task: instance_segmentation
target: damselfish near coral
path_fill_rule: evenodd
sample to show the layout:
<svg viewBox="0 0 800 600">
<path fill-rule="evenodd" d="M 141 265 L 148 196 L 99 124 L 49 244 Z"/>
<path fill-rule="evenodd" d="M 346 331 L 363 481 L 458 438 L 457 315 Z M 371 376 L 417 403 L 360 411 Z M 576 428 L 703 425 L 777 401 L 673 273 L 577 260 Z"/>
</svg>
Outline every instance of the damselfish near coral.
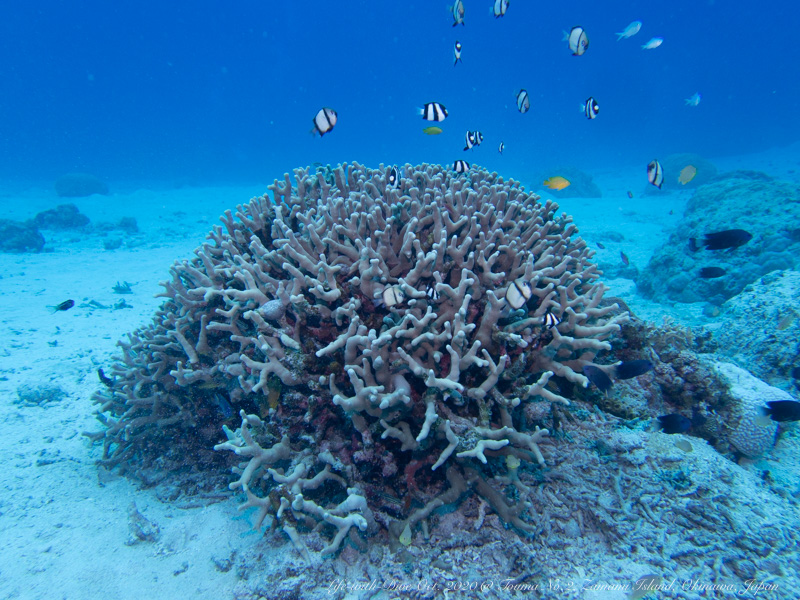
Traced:
<svg viewBox="0 0 800 600">
<path fill-rule="evenodd" d="M 436 165 L 401 166 L 396 187 L 389 183 L 390 168 L 371 169 L 355 164 L 314 172 L 303 168 L 270 187 L 274 197 L 263 196 L 225 215 L 192 259 L 176 263 L 163 287 L 166 300 L 151 325 L 129 335 L 106 389 L 96 396 L 105 430 L 92 436 L 104 443 L 103 463 L 142 472 L 152 467 L 222 472 L 225 459 L 235 458 L 233 488 L 247 496 L 243 507 L 258 508 L 256 523 L 281 528 L 307 559 L 311 551 L 336 552 L 345 539 L 363 545 L 362 535 L 406 541 L 437 507 L 477 494 L 509 525 L 525 533 L 533 530 L 537 516 L 529 513 L 531 488 L 519 475 L 520 465 L 544 465 L 548 432 L 538 418 L 549 403 L 570 404 L 554 390 L 552 376 L 586 387 L 582 369 L 604 350 L 627 317 L 616 304 L 603 303 L 604 285 L 574 224 L 550 200 L 543 205 L 517 183 L 476 168 L 460 176 Z"/>
</svg>

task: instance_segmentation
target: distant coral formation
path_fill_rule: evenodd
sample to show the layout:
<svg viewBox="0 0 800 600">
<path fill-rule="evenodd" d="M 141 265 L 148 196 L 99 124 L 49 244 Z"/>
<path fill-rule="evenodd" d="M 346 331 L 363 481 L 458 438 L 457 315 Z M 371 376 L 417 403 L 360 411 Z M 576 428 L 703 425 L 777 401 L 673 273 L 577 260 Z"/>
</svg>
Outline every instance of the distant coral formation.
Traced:
<svg viewBox="0 0 800 600">
<path fill-rule="evenodd" d="M 728 176 L 720 176 L 713 182 L 699 188 L 688 203 L 684 216 L 665 244 L 656 251 L 637 281 L 638 291 L 659 301 L 698 302 L 705 301 L 717 305 L 741 292 L 745 287 L 771 271 L 790 269 L 796 265 L 800 249 L 800 187 L 792 183 L 756 178 L 749 172 L 737 172 Z M 690 239 L 696 238 L 699 246 L 705 234 L 730 229 L 744 229 L 753 235 L 752 239 L 741 247 L 731 250 L 692 250 Z M 717 267 L 726 271 L 721 277 L 701 278 L 700 273 L 703 267 Z"/>
<path fill-rule="evenodd" d="M 86 197 L 94 194 L 105 195 L 109 195 L 109 188 L 107 184 L 95 176 L 87 173 L 72 173 L 61 176 L 55 181 L 55 188 L 56 192 L 59 197 Z"/>
<path fill-rule="evenodd" d="M 90 223 L 89 218 L 81 213 L 75 204 L 60 204 L 55 208 L 40 212 L 35 215 L 33 221 L 36 226 L 43 229 L 72 229 L 84 227 Z"/>
<path fill-rule="evenodd" d="M 0 252 L 18 253 L 27 252 L 40 252 L 44 247 L 45 243 L 45 239 L 36 226 L 31 221 L 21 222 L 4 219 L 0 219 Z"/>
<path fill-rule="evenodd" d="M 546 462 L 548 430 L 540 427 L 552 406 L 569 404 L 550 379 L 586 386 L 582 369 L 606 349 L 628 315 L 607 301 L 591 253 L 568 216 L 556 216 L 557 205 L 526 192 L 517 183 L 476 168 L 461 176 L 436 165 L 402 166 L 397 188 L 388 183 L 389 168 L 371 169 L 355 164 L 319 171 L 300 169 L 269 187 L 275 198 L 261 197 L 226 214 L 193 259 L 176 263 L 162 295 L 167 299 L 151 325 L 130 334 L 106 390 L 96 396 L 105 430 L 93 436 L 104 443 L 104 463 L 142 471 L 153 465 L 219 472 L 228 456 L 237 456 L 231 488 L 247 495 L 244 507 L 257 507 L 257 526 L 267 519 L 289 536 L 304 557 L 314 550 L 335 553 L 345 538 L 360 545 L 359 530 L 369 537 L 383 535 L 406 544 L 436 508 L 476 496 L 521 533 L 536 530 L 530 474 Z M 322 533 L 317 542 L 304 542 L 311 529 Z"/>
</svg>

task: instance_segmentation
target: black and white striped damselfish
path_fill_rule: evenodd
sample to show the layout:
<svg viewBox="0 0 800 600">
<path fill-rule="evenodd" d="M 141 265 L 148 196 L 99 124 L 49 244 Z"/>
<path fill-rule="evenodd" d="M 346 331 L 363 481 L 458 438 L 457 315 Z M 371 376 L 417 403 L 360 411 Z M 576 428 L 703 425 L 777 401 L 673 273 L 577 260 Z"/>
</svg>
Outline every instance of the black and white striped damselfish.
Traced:
<svg viewBox="0 0 800 600">
<path fill-rule="evenodd" d="M 388 174 L 387 179 L 387 185 L 392 188 L 397 188 L 399 184 L 400 179 L 398 170 L 396 166 L 392 166 Z"/>
<path fill-rule="evenodd" d="M 424 120 L 437 122 L 441 122 L 448 116 L 448 112 L 444 105 L 437 102 L 431 102 L 425 104 L 423 108 L 419 109 L 419 113 Z"/>
<path fill-rule="evenodd" d="M 391 308 L 403 303 L 406 297 L 400 285 L 393 285 L 385 287 L 382 293 L 382 300 L 387 308 Z"/>
<path fill-rule="evenodd" d="M 467 161 L 463 160 L 456 160 L 453 167 L 454 171 L 459 174 L 466 173 L 470 169 L 470 165 Z"/>
<path fill-rule="evenodd" d="M 338 119 L 338 115 L 336 111 L 325 106 L 324 108 L 320 109 L 313 120 L 314 128 L 311 130 L 312 134 L 318 133 L 321 137 L 332 130 L 336 124 Z"/>
<path fill-rule="evenodd" d="M 465 139 L 466 141 L 465 151 L 469 150 L 476 146 L 479 146 L 483 140 L 483 136 L 481 132 L 477 131 L 473 132 L 467 131 Z"/>
<path fill-rule="evenodd" d="M 588 37 L 583 27 L 579 26 L 574 26 L 569 33 L 564 32 L 564 41 L 568 41 L 568 46 L 574 57 L 583 55 L 588 48 L 589 42 Z"/>
<path fill-rule="evenodd" d="M 528 93 L 526 89 L 521 89 L 516 95 L 516 100 L 518 111 L 524 114 L 530 109 L 530 102 Z"/>
<path fill-rule="evenodd" d="M 664 177 L 663 169 L 658 160 L 652 160 L 647 167 L 647 175 L 649 183 L 660 189 L 662 188 Z"/>
<path fill-rule="evenodd" d="M 496 19 L 505 15 L 509 4 L 509 0 L 495 0 L 493 8 L 493 13 Z"/>
<path fill-rule="evenodd" d="M 543 320 L 543 326 L 545 329 L 549 329 L 553 327 L 557 327 L 561 323 L 561 319 L 552 313 L 550 311 L 544 315 Z"/>
<path fill-rule="evenodd" d="M 532 295 L 532 288 L 528 282 L 520 278 L 511 283 L 508 287 L 505 294 L 505 298 L 509 305 L 515 310 L 520 308 L 525 305 Z"/>
<path fill-rule="evenodd" d="M 440 295 L 436 288 L 436 282 L 429 282 L 426 287 L 426 295 L 430 301 L 435 302 L 439 300 Z"/>
<path fill-rule="evenodd" d="M 581 110 L 588 119 L 592 120 L 596 118 L 599 112 L 599 106 L 596 100 L 592 97 L 590 97 L 580 106 Z"/>
<path fill-rule="evenodd" d="M 464 5 L 462 0 L 456 0 L 451 8 L 454 21 L 453 25 L 454 27 L 460 24 L 464 26 L 464 16 L 465 12 Z"/>
</svg>

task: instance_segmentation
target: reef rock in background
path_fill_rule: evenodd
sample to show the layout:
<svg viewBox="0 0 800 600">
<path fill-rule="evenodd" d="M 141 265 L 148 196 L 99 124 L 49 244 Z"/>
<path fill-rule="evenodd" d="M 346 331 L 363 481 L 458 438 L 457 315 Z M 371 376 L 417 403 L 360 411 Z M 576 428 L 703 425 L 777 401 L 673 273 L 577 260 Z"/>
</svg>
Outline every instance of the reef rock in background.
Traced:
<svg viewBox="0 0 800 600">
<path fill-rule="evenodd" d="M 517 183 L 476 168 L 461 176 L 439 166 L 402 167 L 397 189 L 388 183 L 389 169 L 369 169 L 356 164 L 316 173 L 303 168 L 270 187 L 275 199 L 264 196 L 227 213 L 192 260 L 175 263 L 163 294 L 167 299 L 152 324 L 131 334 L 113 371 L 113 383 L 97 397 L 105 430 L 91 436 L 104 442 L 104 463 L 145 473 L 149 467 L 222 473 L 230 451 L 240 458 L 230 488 L 246 493 L 245 507 L 257 507 L 257 527 L 268 517 L 290 537 L 303 557 L 310 555 L 297 531 L 317 530 L 326 539 L 322 554 L 336 552 L 346 535 L 358 545 L 357 529 L 371 537 L 385 531 L 406 544 L 435 508 L 477 494 L 509 525 L 528 533 L 537 529 L 536 515 L 528 513 L 533 488 L 523 482 L 545 462 L 547 432 L 534 415 L 549 414 L 550 403 L 570 404 L 547 384 L 552 376 L 579 386 L 588 384 L 581 370 L 603 351 L 628 317 L 616 304 L 602 303 L 604 290 L 589 250 L 568 217 L 556 218 L 557 204 L 525 192 Z"/>
<path fill-rule="evenodd" d="M 577 197 L 594 198 L 598 198 L 602 197 L 602 193 L 600 189 L 593 181 L 592 176 L 574 167 L 560 167 L 541 172 L 534 178 L 532 187 L 535 189 L 545 189 L 547 194 L 557 198 L 573 198 Z M 546 189 L 541 183 L 554 175 L 563 177 L 569 181 L 570 185 L 561 190 L 553 189 Z"/>
<path fill-rule="evenodd" d="M 45 239 L 34 224 L 30 221 L 24 222 L 20 222 L 4 219 L 0 221 L 0 251 L 10 253 L 33 252 L 40 252 L 43 248 L 45 244 Z"/>
<path fill-rule="evenodd" d="M 714 338 L 718 343 L 717 352 L 732 359 L 738 364 L 770 384 L 786 390 L 793 390 L 791 370 L 800 366 L 800 274 L 796 271 L 775 271 L 747 286 L 742 293 L 724 303 L 718 322 L 713 325 Z"/>
<path fill-rule="evenodd" d="M 94 194 L 105 195 L 109 195 L 109 189 L 107 184 L 93 175 L 84 173 L 73 173 L 64 175 L 56 180 L 55 187 L 56 192 L 59 197 L 86 197 Z"/>
<path fill-rule="evenodd" d="M 649 184 L 645 188 L 645 195 L 657 195 L 683 189 L 695 189 L 710 182 L 717 176 L 718 170 L 714 164 L 698 155 L 689 153 L 682 153 L 670 155 L 660 161 L 664 174 L 664 180 L 661 189 Z M 694 167 L 696 171 L 691 179 L 685 183 L 680 182 L 681 173 L 688 167 Z"/>
<path fill-rule="evenodd" d="M 89 224 L 90 221 L 88 217 L 80 213 L 76 205 L 70 203 L 59 205 L 55 208 L 37 213 L 33 220 L 35 225 L 43 229 L 72 229 L 81 228 Z"/>
<path fill-rule="evenodd" d="M 637 281 L 637 288 L 640 293 L 659 301 L 697 302 L 704 301 L 717 305 L 741 292 L 745 286 L 756 281 L 759 277 L 772 271 L 794 268 L 800 251 L 800 186 L 786 182 L 720 177 L 718 181 L 699 188 L 688 203 L 683 218 L 666 243 L 656 251 Z M 695 252 L 690 249 L 690 237 L 701 242 L 705 234 L 729 229 L 744 229 L 753 235 L 752 239 L 741 247 L 730 250 L 707 250 L 703 248 Z M 726 272 L 722 277 L 705 279 L 700 276 L 700 270 L 705 267 L 720 267 Z"/>
</svg>

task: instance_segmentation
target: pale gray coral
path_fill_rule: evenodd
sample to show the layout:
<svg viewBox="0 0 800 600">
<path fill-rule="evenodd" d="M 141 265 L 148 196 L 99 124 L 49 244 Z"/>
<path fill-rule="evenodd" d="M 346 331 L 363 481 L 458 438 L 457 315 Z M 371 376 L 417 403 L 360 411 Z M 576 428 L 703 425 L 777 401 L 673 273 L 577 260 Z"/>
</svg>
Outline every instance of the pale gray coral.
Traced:
<svg viewBox="0 0 800 600">
<path fill-rule="evenodd" d="M 721 307 L 722 313 L 716 321 L 709 326 L 718 344 L 717 352 L 729 358 L 767 383 L 791 392 L 795 390 L 791 376 L 792 369 L 800 366 L 800 299 L 797 292 L 800 288 L 800 273 L 793 271 L 775 271 L 762 277 L 747 287 L 738 295 L 726 301 Z"/>
<path fill-rule="evenodd" d="M 239 429 L 224 428 L 229 441 L 214 446 L 248 459 L 233 468 L 238 477 L 231 487 L 246 492 L 246 507 L 259 507 L 258 525 L 270 514 L 297 545 L 297 532 L 328 522 L 337 530 L 324 552 L 333 552 L 358 529 L 373 535 L 377 528 L 357 498 L 376 499 L 388 488 L 398 495 L 415 494 L 431 507 L 452 501 L 468 489 L 486 500 L 506 521 L 522 531 L 533 530 L 526 518 L 529 490 L 513 477 L 497 478 L 484 471 L 509 454 L 538 466 L 546 461 L 540 447 L 549 431 L 527 424 L 523 409 L 532 399 L 569 404 L 567 399 L 544 387 L 552 374 L 586 387 L 582 367 L 611 347 L 609 340 L 628 317 L 617 305 L 603 302 L 604 289 L 590 251 L 569 218 L 551 200 L 542 205 L 516 183 L 476 168 L 460 177 L 438 166 L 402 167 L 399 187 L 387 185 L 387 170 L 344 165 L 331 171 L 333 183 L 305 168 L 271 186 L 274 199 L 264 196 L 226 213 L 193 260 L 175 263 L 163 294 L 167 299 L 153 326 L 133 333 L 116 368 L 112 393 L 98 395 L 105 431 L 105 463 L 130 463 L 132 457 L 153 461 L 155 452 L 184 447 L 188 455 L 211 447 L 214 427 L 233 423 L 218 407 L 220 394 L 238 410 L 242 420 Z M 520 279 L 532 287 L 531 301 L 514 311 L 505 300 L 506 289 Z M 419 511 L 406 509 L 402 522 L 412 526 L 423 518 Z M 561 323 L 548 329 L 543 325 L 546 314 L 556 315 Z M 504 487 L 514 488 L 512 505 L 505 496 Z M 345 514 L 335 514 L 335 507 L 352 506 Z M 336 455 L 337 466 L 322 458 Z"/>
<path fill-rule="evenodd" d="M 776 423 L 765 417 L 761 410 L 769 401 L 792 400 L 791 396 L 781 390 L 770 386 L 756 378 L 746 371 L 730 363 L 718 362 L 714 366 L 715 370 L 724 378 L 730 387 L 730 392 L 737 402 L 729 432 L 728 439 L 732 446 L 747 457 L 757 457 L 773 449 L 778 428 Z"/>
</svg>

